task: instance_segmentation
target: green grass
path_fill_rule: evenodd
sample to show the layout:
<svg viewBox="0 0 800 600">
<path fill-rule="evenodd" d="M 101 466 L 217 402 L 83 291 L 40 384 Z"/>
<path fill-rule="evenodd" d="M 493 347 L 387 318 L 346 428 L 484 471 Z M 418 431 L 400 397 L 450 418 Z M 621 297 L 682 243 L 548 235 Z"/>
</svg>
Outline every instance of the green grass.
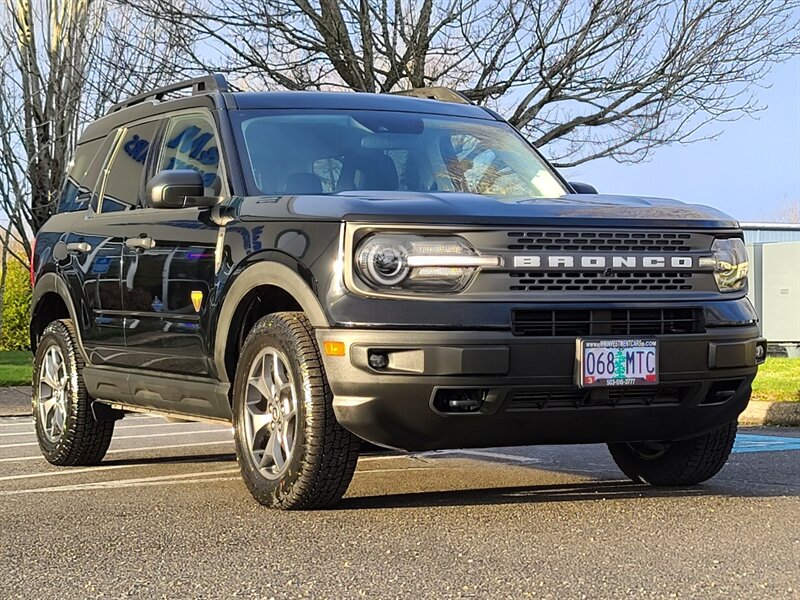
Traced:
<svg viewBox="0 0 800 600">
<path fill-rule="evenodd" d="M 753 384 L 753 400 L 762 401 L 777 401 L 800 402 L 800 358 L 769 358 L 759 369 L 759 373 Z"/>
<path fill-rule="evenodd" d="M 32 356 L 30 352 L 26 351 L 6 351 L 0 353 L 0 387 L 19 385 L 30 385 L 32 374 Z"/>
</svg>

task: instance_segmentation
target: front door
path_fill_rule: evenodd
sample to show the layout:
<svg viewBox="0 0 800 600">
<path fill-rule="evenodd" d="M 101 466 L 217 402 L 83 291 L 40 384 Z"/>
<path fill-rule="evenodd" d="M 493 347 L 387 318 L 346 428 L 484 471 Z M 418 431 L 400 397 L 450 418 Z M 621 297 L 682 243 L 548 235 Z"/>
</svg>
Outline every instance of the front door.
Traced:
<svg viewBox="0 0 800 600">
<path fill-rule="evenodd" d="M 127 238 L 123 250 L 122 300 L 126 316 L 126 341 L 129 365 L 144 369 L 204 376 L 208 375 L 210 362 L 204 340 L 204 326 L 202 318 L 210 296 L 214 273 L 214 253 L 218 228 L 202 222 L 199 208 L 171 209 L 146 208 L 134 215 L 129 226 L 133 235 Z"/>
</svg>

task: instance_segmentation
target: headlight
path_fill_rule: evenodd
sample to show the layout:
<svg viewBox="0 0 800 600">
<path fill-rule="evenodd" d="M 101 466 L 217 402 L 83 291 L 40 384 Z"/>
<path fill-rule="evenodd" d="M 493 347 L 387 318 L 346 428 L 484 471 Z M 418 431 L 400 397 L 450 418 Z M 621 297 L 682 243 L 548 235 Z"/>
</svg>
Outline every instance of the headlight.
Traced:
<svg viewBox="0 0 800 600">
<path fill-rule="evenodd" d="M 355 257 L 356 271 L 361 278 L 375 290 L 455 292 L 462 290 L 480 267 L 495 267 L 500 265 L 500 256 L 481 256 L 463 239 L 456 237 L 441 237 L 393 234 L 377 234 L 368 237 L 358 246 Z"/>
<path fill-rule="evenodd" d="M 713 257 L 705 257 L 700 259 L 699 263 L 701 267 L 713 267 L 715 279 L 720 292 L 732 292 L 740 290 L 746 286 L 749 269 L 748 255 L 743 241 L 738 238 L 716 239 L 712 246 Z"/>
</svg>

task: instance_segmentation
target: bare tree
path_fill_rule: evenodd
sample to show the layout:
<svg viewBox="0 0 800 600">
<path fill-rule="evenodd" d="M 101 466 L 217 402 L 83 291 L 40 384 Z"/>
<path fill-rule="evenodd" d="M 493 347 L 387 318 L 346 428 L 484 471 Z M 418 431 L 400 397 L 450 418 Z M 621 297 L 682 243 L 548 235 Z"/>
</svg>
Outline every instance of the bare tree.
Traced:
<svg viewBox="0 0 800 600">
<path fill-rule="evenodd" d="M 800 224 L 800 199 L 784 203 L 777 212 L 775 221 L 787 223 L 796 223 Z"/>
<path fill-rule="evenodd" d="M 437 0 L 187 0 L 178 6 L 171 0 L 121 0 L 176 26 L 186 41 L 203 40 L 203 53 L 193 55 L 197 65 L 238 75 L 241 87 L 301 89 L 339 88 L 386 92 L 412 87 L 443 85 L 458 88 L 474 101 L 500 110 L 539 147 L 545 147 L 558 166 L 573 166 L 602 156 L 631 163 L 645 159 L 653 148 L 675 142 L 689 142 L 715 135 L 703 127 L 711 121 L 735 119 L 760 109 L 752 90 L 775 63 L 786 59 L 800 50 L 800 2 L 794 0 Z"/>
<path fill-rule="evenodd" d="M 174 77 L 175 40 L 153 20 L 111 0 L 3 0 L 4 10 L 0 16 L 0 189 L 0 209 L 8 220 L 10 243 L 24 251 L 24 256 L 11 248 L 7 252 L 24 263 L 30 254 L 30 234 L 36 232 L 52 213 L 82 124 L 97 117 L 109 103 Z"/>
</svg>

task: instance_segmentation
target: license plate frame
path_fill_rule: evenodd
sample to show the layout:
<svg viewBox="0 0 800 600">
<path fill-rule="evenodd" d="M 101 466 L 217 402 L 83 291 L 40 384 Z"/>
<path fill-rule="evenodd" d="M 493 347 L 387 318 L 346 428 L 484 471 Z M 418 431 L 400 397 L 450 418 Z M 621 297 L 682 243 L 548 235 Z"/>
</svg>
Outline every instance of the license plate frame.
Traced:
<svg viewBox="0 0 800 600">
<path fill-rule="evenodd" d="M 657 385 L 659 381 L 659 344 L 656 338 L 648 337 L 634 338 L 590 337 L 592 338 L 576 338 L 575 384 L 582 388 L 625 388 L 639 386 Z M 611 364 L 610 359 L 603 357 L 604 361 L 601 367 L 597 357 L 609 352 L 614 352 L 613 362 L 615 377 L 608 377 L 607 366 Z M 633 360 L 633 376 L 628 376 L 629 360 Z M 592 359 L 588 359 L 588 355 L 593 355 L 594 365 L 592 370 Z M 620 363 L 621 359 L 625 361 L 623 368 Z M 626 371 L 619 375 L 621 367 Z"/>
</svg>

